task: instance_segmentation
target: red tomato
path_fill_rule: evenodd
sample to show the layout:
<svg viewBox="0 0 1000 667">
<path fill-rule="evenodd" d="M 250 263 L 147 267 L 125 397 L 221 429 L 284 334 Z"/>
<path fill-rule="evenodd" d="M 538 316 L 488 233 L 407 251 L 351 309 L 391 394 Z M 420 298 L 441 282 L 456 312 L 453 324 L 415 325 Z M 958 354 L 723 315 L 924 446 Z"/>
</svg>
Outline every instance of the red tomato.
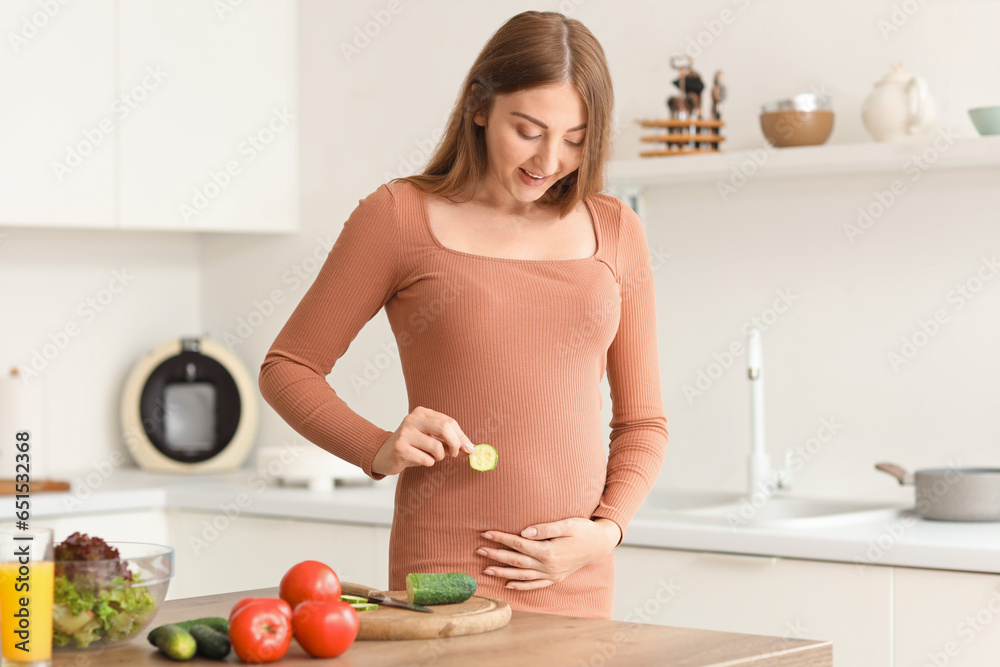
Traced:
<svg viewBox="0 0 1000 667">
<path fill-rule="evenodd" d="M 322 600 L 339 601 L 342 590 L 340 581 L 333 569 L 321 562 L 308 560 L 301 562 L 291 567 L 281 580 L 279 587 L 279 596 L 288 603 L 294 609 L 300 603 L 306 600 Z"/>
<path fill-rule="evenodd" d="M 289 604 L 279 598 L 244 598 L 236 603 L 231 610 L 229 615 L 230 621 L 238 611 L 250 604 L 262 601 L 275 602 L 277 607 L 290 621 L 292 617 L 292 610 Z"/>
<path fill-rule="evenodd" d="M 291 622 L 285 611 L 287 603 L 278 599 L 261 598 L 240 600 L 236 606 L 243 605 L 230 617 L 229 636 L 233 649 L 242 661 L 253 664 L 267 663 L 279 660 L 287 653 L 292 637 Z"/>
<path fill-rule="evenodd" d="M 307 600 L 296 606 L 293 612 L 292 622 L 294 638 L 311 657 L 324 658 L 336 657 L 348 650 L 357 636 L 360 625 L 359 613 L 349 604 L 337 601 L 329 601 Z"/>
</svg>

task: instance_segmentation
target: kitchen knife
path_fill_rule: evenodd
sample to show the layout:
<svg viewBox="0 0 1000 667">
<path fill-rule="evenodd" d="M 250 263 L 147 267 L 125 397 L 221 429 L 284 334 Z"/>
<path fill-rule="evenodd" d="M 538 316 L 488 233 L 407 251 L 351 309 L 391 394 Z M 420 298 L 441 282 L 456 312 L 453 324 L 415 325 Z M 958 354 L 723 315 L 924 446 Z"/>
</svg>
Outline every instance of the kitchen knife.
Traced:
<svg viewBox="0 0 1000 667">
<path fill-rule="evenodd" d="M 342 588 L 342 594 L 363 597 L 370 601 L 381 605 L 406 609 L 415 611 L 433 613 L 433 611 L 427 607 L 409 602 L 400 601 L 387 596 L 376 590 L 371 589 L 367 586 L 346 582 L 341 582 Z"/>
</svg>

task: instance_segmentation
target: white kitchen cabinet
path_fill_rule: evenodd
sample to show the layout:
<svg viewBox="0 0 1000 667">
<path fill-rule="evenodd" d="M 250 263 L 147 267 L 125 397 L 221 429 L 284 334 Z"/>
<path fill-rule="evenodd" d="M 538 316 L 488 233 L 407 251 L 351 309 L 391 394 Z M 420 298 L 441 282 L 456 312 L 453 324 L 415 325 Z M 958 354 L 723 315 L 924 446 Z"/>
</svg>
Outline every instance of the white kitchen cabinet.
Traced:
<svg viewBox="0 0 1000 667">
<path fill-rule="evenodd" d="M 0 12 L 6 38 L 0 65 L 0 87 L 4 92 L 4 102 L 0 107 L 0 124 L 4 136 L 0 159 L 0 183 L 4 183 L 0 206 L 0 226 L 114 227 L 115 130 L 121 122 L 114 80 L 114 0 L 92 0 L 80 3 L 49 2 L 40 3 L 35 0 L 6 0 Z"/>
<path fill-rule="evenodd" d="M 378 528 L 367 526 L 240 515 L 230 516 L 221 511 L 215 513 L 171 510 L 167 512 L 170 540 L 175 549 L 175 579 L 171 585 L 168 598 L 178 598 L 276 586 L 285 572 L 294 564 L 304 560 L 318 560 L 332 566 L 342 580 L 368 584 L 377 588 L 386 586 L 386 570 L 380 566 L 376 550 L 382 547 Z"/>
<path fill-rule="evenodd" d="M 374 578 L 377 585 L 376 587 L 384 590 L 388 588 L 389 552 L 390 528 L 379 526 L 374 527 L 376 544 L 374 557 L 375 571 Z"/>
<path fill-rule="evenodd" d="M 53 528 L 55 542 L 61 542 L 74 532 L 81 532 L 93 537 L 99 537 L 107 541 L 143 542 L 170 545 L 166 519 L 162 509 L 144 511 L 135 511 L 92 514 L 80 514 L 63 517 L 30 520 L 33 526 Z"/>
<path fill-rule="evenodd" d="M 833 640 L 835 665 L 842 667 L 892 667 L 892 569 L 870 566 L 861 571 L 855 565 L 792 559 L 631 547 L 616 548 L 616 575 L 615 620 L 652 623 L 684 627 L 775 636 L 778 649 L 786 638 Z"/>
<path fill-rule="evenodd" d="M 119 55 L 117 71 L 121 88 L 141 95 L 131 116 L 122 124 L 119 139 L 120 220 L 123 228 L 210 231 L 291 231 L 297 228 L 298 109 L 297 104 L 297 6 L 295 0 L 256 2 L 172 0 L 168 2 L 119 2 Z"/>
<path fill-rule="evenodd" d="M 894 643 L 897 667 L 917 666 L 979 667 L 1000 664 L 1000 575 L 910 568 L 895 568 Z"/>
</svg>

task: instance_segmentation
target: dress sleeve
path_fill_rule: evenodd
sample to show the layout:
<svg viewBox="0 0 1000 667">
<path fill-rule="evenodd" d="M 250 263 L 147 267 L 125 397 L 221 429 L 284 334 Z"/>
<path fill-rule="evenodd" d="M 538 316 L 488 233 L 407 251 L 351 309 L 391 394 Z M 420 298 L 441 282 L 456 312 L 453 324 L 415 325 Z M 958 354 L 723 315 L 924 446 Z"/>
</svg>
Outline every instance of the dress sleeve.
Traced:
<svg viewBox="0 0 1000 667">
<path fill-rule="evenodd" d="M 668 436 L 660 389 L 653 273 L 649 250 L 641 221 L 633 210 L 619 201 L 621 209 L 615 262 L 622 301 L 618 332 L 608 350 L 607 369 L 612 405 L 611 435 L 605 490 L 593 516 L 613 520 L 621 529 L 622 535 L 656 480 L 663 462 Z"/>
<path fill-rule="evenodd" d="M 259 387 L 264 398 L 295 431 L 325 450 L 359 467 L 372 479 L 382 479 L 385 475 L 373 474 L 371 467 L 374 456 L 392 432 L 380 428 L 353 411 L 327 382 L 326 377 L 365 324 L 378 313 L 396 290 L 399 242 L 397 213 L 392 194 L 387 186 L 383 186 L 362 200 L 346 222 L 316 278 L 280 332 L 264 358 L 259 377 Z"/>
</svg>

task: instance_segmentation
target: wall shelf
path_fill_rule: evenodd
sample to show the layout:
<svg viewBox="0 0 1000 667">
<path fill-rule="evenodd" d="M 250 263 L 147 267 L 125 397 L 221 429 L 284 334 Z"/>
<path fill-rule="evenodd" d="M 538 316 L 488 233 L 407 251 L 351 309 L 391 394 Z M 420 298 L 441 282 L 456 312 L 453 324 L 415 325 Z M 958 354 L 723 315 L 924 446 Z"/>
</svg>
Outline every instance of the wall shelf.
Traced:
<svg viewBox="0 0 1000 667">
<path fill-rule="evenodd" d="M 740 183 L 740 177 L 752 180 L 876 173 L 912 174 L 914 170 L 966 168 L 1000 168 L 1000 136 L 950 137 L 942 132 L 935 131 L 921 140 L 896 143 L 868 143 L 779 148 L 765 146 L 749 149 L 725 151 L 715 154 L 617 160 L 611 162 L 608 174 L 612 190 L 626 193 L 644 190 L 649 187 L 705 182 Z"/>
</svg>

